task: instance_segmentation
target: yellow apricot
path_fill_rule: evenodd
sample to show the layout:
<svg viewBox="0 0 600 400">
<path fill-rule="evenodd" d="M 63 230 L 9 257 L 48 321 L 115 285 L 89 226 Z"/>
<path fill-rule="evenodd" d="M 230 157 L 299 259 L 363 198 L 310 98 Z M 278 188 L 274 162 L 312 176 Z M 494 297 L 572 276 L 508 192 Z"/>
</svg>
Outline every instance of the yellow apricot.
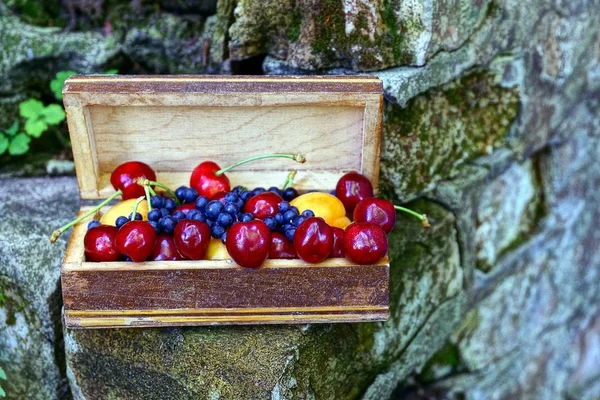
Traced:
<svg viewBox="0 0 600 400">
<path fill-rule="evenodd" d="M 138 200 L 134 198 L 122 201 L 116 204 L 110 208 L 107 212 L 103 214 L 100 220 L 101 224 L 115 226 L 116 219 L 120 216 L 124 216 L 128 217 L 132 212 L 134 203 Z M 141 214 L 143 218 L 143 220 L 147 220 L 148 208 L 146 200 L 142 200 L 138 205 L 137 212 Z"/>
<path fill-rule="evenodd" d="M 340 217 L 332 222 L 334 223 L 329 224 L 334 227 L 339 227 L 337 228 L 345 229 L 349 224 L 350 226 L 351 222 L 349 218 L 345 216 L 341 217 Z"/>
<path fill-rule="evenodd" d="M 223 260 L 231 258 L 227 251 L 226 247 L 220 239 L 211 238 L 207 251 L 206 255 L 206 259 L 211 260 Z"/>
<path fill-rule="evenodd" d="M 336 197 L 328 193 L 318 192 L 311 192 L 299 196 L 290 202 L 291 205 L 297 207 L 300 213 L 308 209 L 313 211 L 317 217 L 322 217 L 329 225 L 334 226 L 335 221 L 343 217 L 345 218 L 346 212 L 343 203 Z"/>
</svg>

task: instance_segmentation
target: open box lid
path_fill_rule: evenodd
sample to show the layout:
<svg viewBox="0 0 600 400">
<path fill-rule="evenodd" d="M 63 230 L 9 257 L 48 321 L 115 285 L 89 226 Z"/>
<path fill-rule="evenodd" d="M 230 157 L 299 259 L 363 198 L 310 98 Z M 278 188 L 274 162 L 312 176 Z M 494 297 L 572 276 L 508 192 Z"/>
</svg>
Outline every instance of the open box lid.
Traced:
<svg viewBox="0 0 600 400">
<path fill-rule="evenodd" d="M 173 188 L 189 184 L 190 173 L 200 162 L 210 160 L 223 167 L 248 157 L 268 153 L 300 153 L 306 155 L 307 163 L 299 164 L 287 159 L 268 159 L 245 164 L 227 173 L 233 186 L 259 187 L 282 186 L 289 171 L 293 169 L 299 171 L 293 185 L 299 190 L 332 190 L 342 173 L 355 170 L 367 176 L 376 188 L 378 183 L 382 104 L 382 84 L 378 78 L 365 76 L 96 76 L 74 76 L 65 82 L 63 94 L 81 197 L 85 199 L 107 198 L 114 191 L 109 181 L 111 172 L 121 163 L 134 160 L 148 163 L 157 172 L 157 180 Z"/>
</svg>

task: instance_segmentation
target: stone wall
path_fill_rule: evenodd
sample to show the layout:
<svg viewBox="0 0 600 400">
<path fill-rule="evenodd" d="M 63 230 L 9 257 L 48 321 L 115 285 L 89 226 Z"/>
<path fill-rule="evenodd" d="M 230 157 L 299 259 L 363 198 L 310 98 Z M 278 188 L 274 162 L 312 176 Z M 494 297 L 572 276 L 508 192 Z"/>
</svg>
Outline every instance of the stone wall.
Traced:
<svg viewBox="0 0 600 400">
<path fill-rule="evenodd" d="M 57 71 L 68 68 L 90 73 L 116 67 L 122 72 L 179 73 L 254 72 L 257 62 L 267 74 L 375 74 L 386 87 L 380 191 L 387 197 L 428 213 L 434 227 L 426 231 L 402 216 L 390 239 L 392 313 L 386 323 L 289 326 L 60 331 L 58 268 L 65 241 L 53 248 L 42 239 L 77 210 L 75 179 L 12 179 L 2 182 L 0 210 L 0 363 L 8 373 L 7 393 L 14 398 L 205 398 L 340 399 L 431 398 L 540 398 L 596 399 L 600 397 L 600 251 L 600 161 L 600 8 L 598 2 L 483 0 L 426 1 L 396 0 L 367 1 L 339 0 L 218 1 L 97 2 L 98 14 L 80 10 L 85 1 L 66 1 L 42 17 L 24 13 L 26 1 L 10 0 L 0 7 L 0 37 L 9 38 L 0 48 L 0 125 L 24 94 L 31 95 Z M 132 7 L 140 7 L 136 17 L 118 17 Z"/>
</svg>

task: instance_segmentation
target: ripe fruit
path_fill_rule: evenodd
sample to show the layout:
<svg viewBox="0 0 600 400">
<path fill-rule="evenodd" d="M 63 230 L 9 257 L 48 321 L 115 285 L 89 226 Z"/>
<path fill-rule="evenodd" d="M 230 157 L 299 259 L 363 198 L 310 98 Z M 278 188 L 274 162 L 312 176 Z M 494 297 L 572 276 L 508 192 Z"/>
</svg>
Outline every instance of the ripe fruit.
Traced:
<svg viewBox="0 0 600 400">
<path fill-rule="evenodd" d="M 210 240 L 210 229 L 206 223 L 194 220 L 186 220 L 188 219 L 178 222 L 174 229 L 173 234 L 175 245 L 180 254 L 186 259 L 197 260 L 203 259 L 207 251 Z"/>
<path fill-rule="evenodd" d="M 388 244 L 386 233 L 380 226 L 372 223 L 362 222 L 356 222 L 347 227 L 344 233 L 344 250 L 346 258 L 358 264 L 366 265 L 375 263 L 387 254 Z"/>
<path fill-rule="evenodd" d="M 137 178 L 145 178 L 151 181 L 156 181 L 156 175 L 152 168 L 146 164 L 138 161 L 130 161 L 120 165 L 111 173 L 110 181 L 115 190 L 121 190 L 123 199 L 126 200 L 146 195 L 143 187 L 137 183 Z"/>
<path fill-rule="evenodd" d="M 330 255 L 333 247 L 333 234 L 332 229 L 323 219 L 316 217 L 309 217 L 297 227 L 294 237 L 294 247 L 299 257 L 303 260 L 310 263 L 317 263 L 322 261 Z"/>
<path fill-rule="evenodd" d="M 333 244 L 332 251 L 329 257 L 336 258 L 340 258 L 344 257 L 344 246 L 343 242 L 345 233 L 343 229 L 335 227 L 332 227 L 333 239 Z"/>
<path fill-rule="evenodd" d="M 273 232 L 271 235 L 271 242 L 269 254 L 269 259 L 294 259 L 298 258 L 292 242 L 287 239 L 284 235 L 278 232 Z"/>
<path fill-rule="evenodd" d="M 344 174 L 339 180 L 336 186 L 335 194 L 337 198 L 339 198 L 344 205 L 348 213 L 352 213 L 358 202 L 366 198 L 373 197 L 373 188 L 369 179 L 360 173 L 354 171 Z"/>
<path fill-rule="evenodd" d="M 220 192 L 230 192 L 230 182 L 228 177 L 224 174 L 216 175 L 216 173 L 222 169 L 214 162 L 210 161 L 206 161 L 199 164 L 193 171 L 190 180 L 190 186 L 196 190 L 197 190 L 200 195 L 212 199 Z"/>
<path fill-rule="evenodd" d="M 145 261 L 152 253 L 154 246 L 156 235 L 154 228 L 148 222 L 135 220 L 137 221 L 131 221 L 125 224 L 119 229 L 115 239 L 116 246 L 121 253 L 135 262 Z"/>
<path fill-rule="evenodd" d="M 115 244 L 115 239 L 118 231 L 116 227 L 103 225 L 102 225 L 89 229 L 86 233 L 84 239 L 84 245 L 86 261 L 97 262 L 105 262 L 116 261 L 120 259 L 121 255 Z"/>
<path fill-rule="evenodd" d="M 290 206 L 296 206 L 300 213 L 306 210 L 313 210 L 315 217 L 322 217 L 328 225 L 342 227 L 343 222 L 347 220 L 346 216 L 346 211 L 343 203 L 336 197 L 328 193 L 318 192 L 311 192 L 299 196 L 290 202 Z"/>
<path fill-rule="evenodd" d="M 225 260 L 231 258 L 226 248 L 225 244 L 219 239 L 211 238 L 206 255 L 206 259 L 211 260 Z"/>
<path fill-rule="evenodd" d="M 381 226 L 386 233 L 392 232 L 391 231 L 394 227 L 396 219 L 396 211 L 392 202 L 384 199 L 374 198 L 368 198 L 359 202 L 355 208 L 353 217 L 355 222 L 369 222 Z"/>
<path fill-rule="evenodd" d="M 229 254 L 234 261 L 239 265 L 246 268 L 259 268 L 267 258 L 269 254 L 271 242 L 271 232 L 265 223 L 260 220 L 253 220 L 248 222 L 239 222 L 233 225 L 227 233 L 226 240 L 226 247 Z"/>
<path fill-rule="evenodd" d="M 268 217 L 273 217 L 278 211 L 278 204 L 283 201 L 282 197 L 275 193 L 267 191 L 250 198 L 243 207 L 243 212 L 251 213 L 256 218 L 263 220 Z"/>
<path fill-rule="evenodd" d="M 175 246 L 174 239 L 169 235 L 161 234 L 157 236 L 154 246 L 151 258 L 152 260 L 157 261 L 172 260 L 174 261 L 179 260 L 183 260 L 181 256 L 178 252 Z"/>
<path fill-rule="evenodd" d="M 116 219 L 121 216 L 128 216 L 131 214 L 133 206 L 137 199 L 128 199 L 130 200 L 125 200 L 118 203 L 113 206 L 104 213 L 100 219 L 100 222 L 104 225 L 108 225 L 115 226 Z M 144 200 L 139 203 L 137 210 L 142 216 L 143 220 L 148 220 L 147 216 L 148 214 L 148 205 L 146 200 Z"/>
</svg>

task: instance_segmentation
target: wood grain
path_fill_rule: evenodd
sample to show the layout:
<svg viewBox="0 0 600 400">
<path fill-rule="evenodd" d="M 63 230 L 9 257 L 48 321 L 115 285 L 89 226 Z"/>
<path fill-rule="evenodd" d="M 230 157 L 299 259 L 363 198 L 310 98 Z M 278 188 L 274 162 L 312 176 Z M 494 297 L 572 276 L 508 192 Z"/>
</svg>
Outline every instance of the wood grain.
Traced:
<svg viewBox="0 0 600 400">
<path fill-rule="evenodd" d="M 113 191 L 108 184 L 109 173 L 120 163 L 134 159 L 149 163 L 160 177 L 164 176 L 174 186 L 188 183 L 190 171 L 200 162 L 209 159 L 224 166 L 248 156 L 273 152 L 290 152 L 307 154 L 308 163 L 302 165 L 286 160 L 273 160 L 247 164 L 231 174 L 232 179 L 250 186 L 281 186 L 289 169 L 300 169 L 297 184 L 301 190 L 331 189 L 343 173 L 352 170 L 363 172 L 377 186 L 379 159 L 382 84 L 376 77 L 229 77 L 195 76 L 159 77 L 91 76 L 70 78 L 66 83 L 63 95 L 69 118 L 74 118 L 69 124 L 82 197 L 95 199 L 108 196 Z"/>
</svg>

